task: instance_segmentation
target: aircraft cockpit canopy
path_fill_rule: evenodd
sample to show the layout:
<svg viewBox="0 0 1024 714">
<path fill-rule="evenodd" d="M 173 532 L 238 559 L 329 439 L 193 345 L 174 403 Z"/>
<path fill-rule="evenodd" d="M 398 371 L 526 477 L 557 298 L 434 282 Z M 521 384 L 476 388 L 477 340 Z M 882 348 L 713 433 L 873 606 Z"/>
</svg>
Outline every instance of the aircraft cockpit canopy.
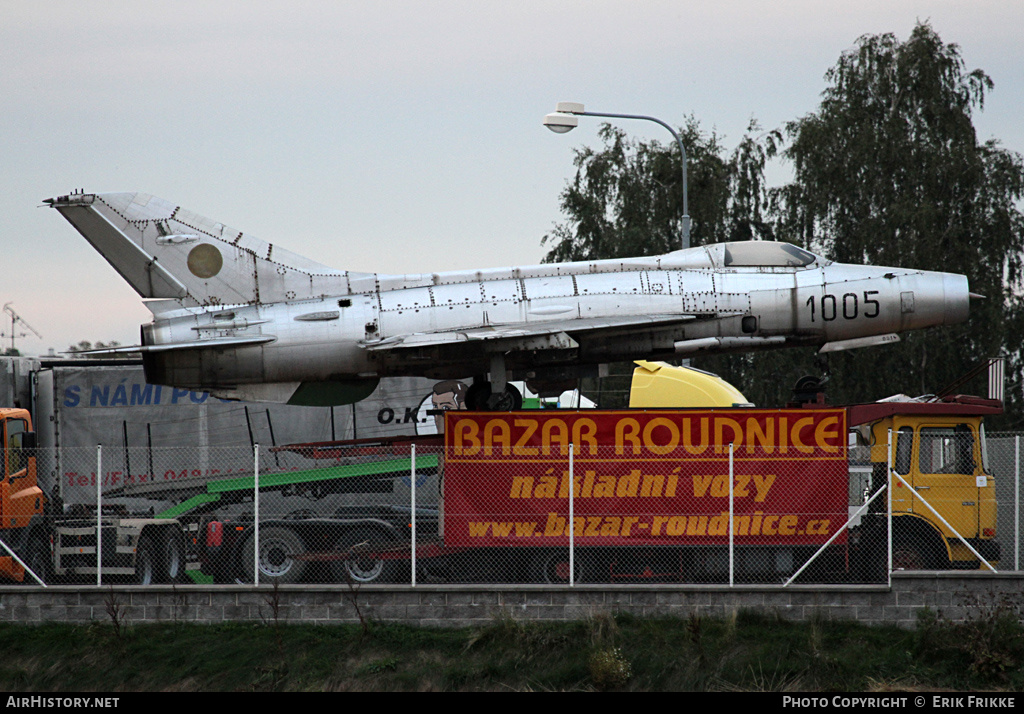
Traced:
<svg viewBox="0 0 1024 714">
<path fill-rule="evenodd" d="M 822 265 L 828 262 L 816 255 L 789 243 L 770 241 L 747 241 L 720 244 L 722 250 L 721 263 L 722 267 L 805 267 L 817 262 Z"/>
</svg>

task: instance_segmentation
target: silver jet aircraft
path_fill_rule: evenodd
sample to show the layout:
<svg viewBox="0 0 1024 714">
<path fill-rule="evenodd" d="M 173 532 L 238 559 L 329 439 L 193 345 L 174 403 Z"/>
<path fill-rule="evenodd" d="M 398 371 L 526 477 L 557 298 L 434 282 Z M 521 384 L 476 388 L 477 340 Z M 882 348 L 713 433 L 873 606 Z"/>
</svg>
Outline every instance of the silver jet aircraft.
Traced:
<svg viewBox="0 0 1024 714">
<path fill-rule="evenodd" d="M 120 348 L 116 352 L 142 351 L 148 382 L 210 392 L 222 398 L 325 406 L 351 403 L 369 396 L 382 376 L 418 375 L 440 379 L 475 375 L 466 400 L 470 409 L 517 407 L 520 397 L 507 379 L 526 379 L 537 392 L 559 391 L 583 371 L 614 361 L 812 345 L 826 352 L 899 341 L 898 332 L 965 321 L 971 296 L 966 277 L 957 274 L 835 263 L 787 243 L 754 241 L 713 244 L 650 257 L 405 275 L 337 271 L 152 196 L 140 193 L 78 193 L 47 199 L 144 298 L 155 319 L 142 327 L 141 346 Z"/>
</svg>

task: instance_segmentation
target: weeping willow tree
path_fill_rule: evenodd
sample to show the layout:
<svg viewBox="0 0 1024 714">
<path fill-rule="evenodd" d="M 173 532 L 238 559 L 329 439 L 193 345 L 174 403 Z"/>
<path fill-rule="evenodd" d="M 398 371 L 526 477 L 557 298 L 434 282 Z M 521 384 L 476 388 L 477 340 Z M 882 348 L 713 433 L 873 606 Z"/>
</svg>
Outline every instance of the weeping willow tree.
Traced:
<svg viewBox="0 0 1024 714">
<path fill-rule="evenodd" d="M 731 153 L 717 134 L 704 132 L 692 117 L 680 132 L 690 158 L 690 187 L 693 245 L 733 240 L 786 240 L 835 260 L 964 273 L 986 300 L 974 302 L 968 324 L 906 334 L 899 345 L 858 350 L 832 356 L 826 364 L 810 349 L 700 358 L 694 364 L 719 372 L 758 404 L 777 405 L 787 400 L 793 382 L 802 375 L 828 373 L 830 397 L 833 402 L 864 401 L 899 392 L 931 393 L 940 390 L 988 356 L 1006 355 L 1010 382 L 1007 426 L 1024 426 L 1021 391 L 1024 314 L 1021 293 L 1024 220 L 1018 206 L 1024 192 L 1024 161 L 994 140 L 979 143 L 972 119 L 994 84 L 982 70 L 967 70 L 958 45 L 945 43 L 928 24 L 919 23 L 905 42 L 891 34 L 864 36 L 825 75 L 826 86 L 818 110 L 787 124 L 782 131 L 762 132 L 755 122 Z M 548 262 L 660 254 L 679 247 L 682 195 L 680 156 L 674 145 L 629 140 L 622 130 L 605 125 L 599 133 L 604 147 L 576 149 L 575 174 L 561 194 L 564 219 L 541 242 L 549 247 Z M 767 161 L 782 160 L 792 166 L 792 182 L 769 190 L 764 180 Z"/>
<path fill-rule="evenodd" d="M 575 150 L 575 174 L 561 194 L 561 208 L 567 218 L 542 239 L 542 244 L 550 247 L 544 262 L 587 260 L 663 254 L 681 248 L 683 192 L 681 158 L 676 143 L 630 140 L 622 129 L 606 124 L 598 132 L 604 146 L 598 150 L 582 147 Z M 772 226 L 766 214 L 768 198 L 764 181 L 764 167 L 781 139 L 779 131 L 763 133 L 754 121 L 738 146 L 730 154 L 717 134 L 703 131 L 694 118 L 678 131 L 688 154 L 690 209 L 692 215 L 691 242 L 694 246 L 726 240 L 772 239 Z M 599 383 L 584 381 L 584 390 L 606 408 L 626 405 L 632 363 L 611 365 L 611 376 Z M 746 364 L 740 357 L 709 359 L 708 366 L 721 372 L 739 373 Z"/>
<path fill-rule="evenodd" d="M 831 358 L 832 398 L 849 402 L 901 392 L 933 393 L 943 388 L 988 356 L 1006 355 L 1010 360 L 1008 372 L 1016 382 L 1009 407 L 1020 421 L 1021 286 L 1024 225 L 1018 206 L 1024 187 L 1024 166 L 1020 155 L 1000 147 L 996 140 L 979 143 L 972 119 L 981 110 L 994 82 L 980 69 L 967 70 L 958 45 L 945 43 L 928 24 L 918 24 L 903 43 L 891 34 L 865 36 L 828 71 L 821 104 L 815 112 L 786 125 L 788 145 L 782 156 L 793 165 L 793 182 L 772 192 L 772 210 L 778 236 L 836 260 L 967 274 L 973 291 L 988 297 L 972 303 L 970 321 L 961 325 L 908 333 L 898 346 L 855 351 Z"/>
</svg>

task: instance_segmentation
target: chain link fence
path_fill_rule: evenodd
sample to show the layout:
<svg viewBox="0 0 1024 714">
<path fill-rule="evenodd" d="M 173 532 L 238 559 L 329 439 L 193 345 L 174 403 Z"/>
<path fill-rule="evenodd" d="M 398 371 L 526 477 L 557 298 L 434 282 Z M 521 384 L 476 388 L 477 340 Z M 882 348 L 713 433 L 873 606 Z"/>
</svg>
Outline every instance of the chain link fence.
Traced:
<svg viewBox="0 0 1024 714">
<path fill-rule="evenodd" d="M 82 584 L 200 582 L 236 584 L 335 583 L 349 586 L 373 583 L 558 583 L 583 586 L 606 583 L 716 583 L 720 584 L 885 583 L 894 569 L 1018 570 L 1021 562 L 1020 434 L 989 435 L 986 449 L 976 435 L 939 427 L 921 430 L 916 447 L 893 434 L 893 445 L 853 446 L 833 440 L 828 448 L 764 437 L 754 442 L 703 441 L 644 452 L 582 440 L 571 443 L 572 434 L 548 433 L 541 442 L 549 446 L 441 446 L 439 438 L 405 437 L 299 447 L 109 448 L 35 449 L 35 476 L 42 492 L 27 488 L 29 452 L 7 456 L 25 459 L 25 474 L 5 484 L 0 575 L 11 581 Z"/>
<path fill-rule="evenodd" d="M 995 495 L 997 506 L 995 541 L 999 544 L 1000 552 L 999 569 L 1007 571 L 1021 571 L 1021 556 L 1024 537 L 1022 533 L 1021 474 L 1024 467 L 1024 435 L 1013 433 L 988 434 L 987 443 L 989 467 L 995 479 Z"/>
</svg>

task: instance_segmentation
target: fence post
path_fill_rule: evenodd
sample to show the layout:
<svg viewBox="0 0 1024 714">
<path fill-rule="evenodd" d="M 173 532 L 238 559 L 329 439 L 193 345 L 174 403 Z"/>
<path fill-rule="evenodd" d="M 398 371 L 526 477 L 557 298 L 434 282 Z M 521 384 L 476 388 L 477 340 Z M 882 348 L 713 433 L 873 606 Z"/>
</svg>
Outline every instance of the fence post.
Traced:
<svg viewBox="0 0 1024 714">
<path fill-rule="evenodd" d="M 254 541 L 254 586 L 259 586 L 259 552 L 260 548 L 259 539 L 259 446 L 257 442 L 253 447 L 254 451 L 254 531 L 253 535 Z"/>
<path fill-rule="evenodd" d="M 96 578 L 96 583 L 98 587 L 102 587 L 102 445 L 97 443 L 96 460 L 96 565 L 97 569 Z"/>
<path fill-rule="evenodd" d="M 734 443 L 730 443 L 729 448 L 729 584 L 731 588 L 734 584 L 734 567 L 735 563 L 734 558 Z"/>
<path fill-rule="evenodd" d="M 887 511 L 887 584 L 891 589 L 892 564 L 892 546 L 893 542 L 892 525 L 893 521 L 892 514 L 893 500 L 892 502 L 893 488 L 892 480 L 893 466 L 893 452 L 892 431 L 891 427 L 888 431 L 887 460 L 887 473 L 886 475 L 888 504 Z"/>
<path fill-rule="evenodd" d="M 416 587 L 416 550 L 417 546 L 416 533 L 417 518 L 416 509 L 416 446 L 414 442 L 411 446 L 411 463 L 410 472 L 411 496 L 411 586 Z"/>
<path fill-rule="evenodd" d="M 574 446 L 571 442 L 569 445 L 569 545 L 569 586 L 574 587 L 574 488 L 575 484 L 574 477 Z"/>
<path fill-rule="evenodd" d="M 1015 556 L 1014 567 L 1015 571 L 1019 571 L 1020 547 L 1020 541 L 1021 537 L 1020 530 L 1020 435 L 1015 436 L 1015 526 L 1014 530 Z"/>
</svg>

